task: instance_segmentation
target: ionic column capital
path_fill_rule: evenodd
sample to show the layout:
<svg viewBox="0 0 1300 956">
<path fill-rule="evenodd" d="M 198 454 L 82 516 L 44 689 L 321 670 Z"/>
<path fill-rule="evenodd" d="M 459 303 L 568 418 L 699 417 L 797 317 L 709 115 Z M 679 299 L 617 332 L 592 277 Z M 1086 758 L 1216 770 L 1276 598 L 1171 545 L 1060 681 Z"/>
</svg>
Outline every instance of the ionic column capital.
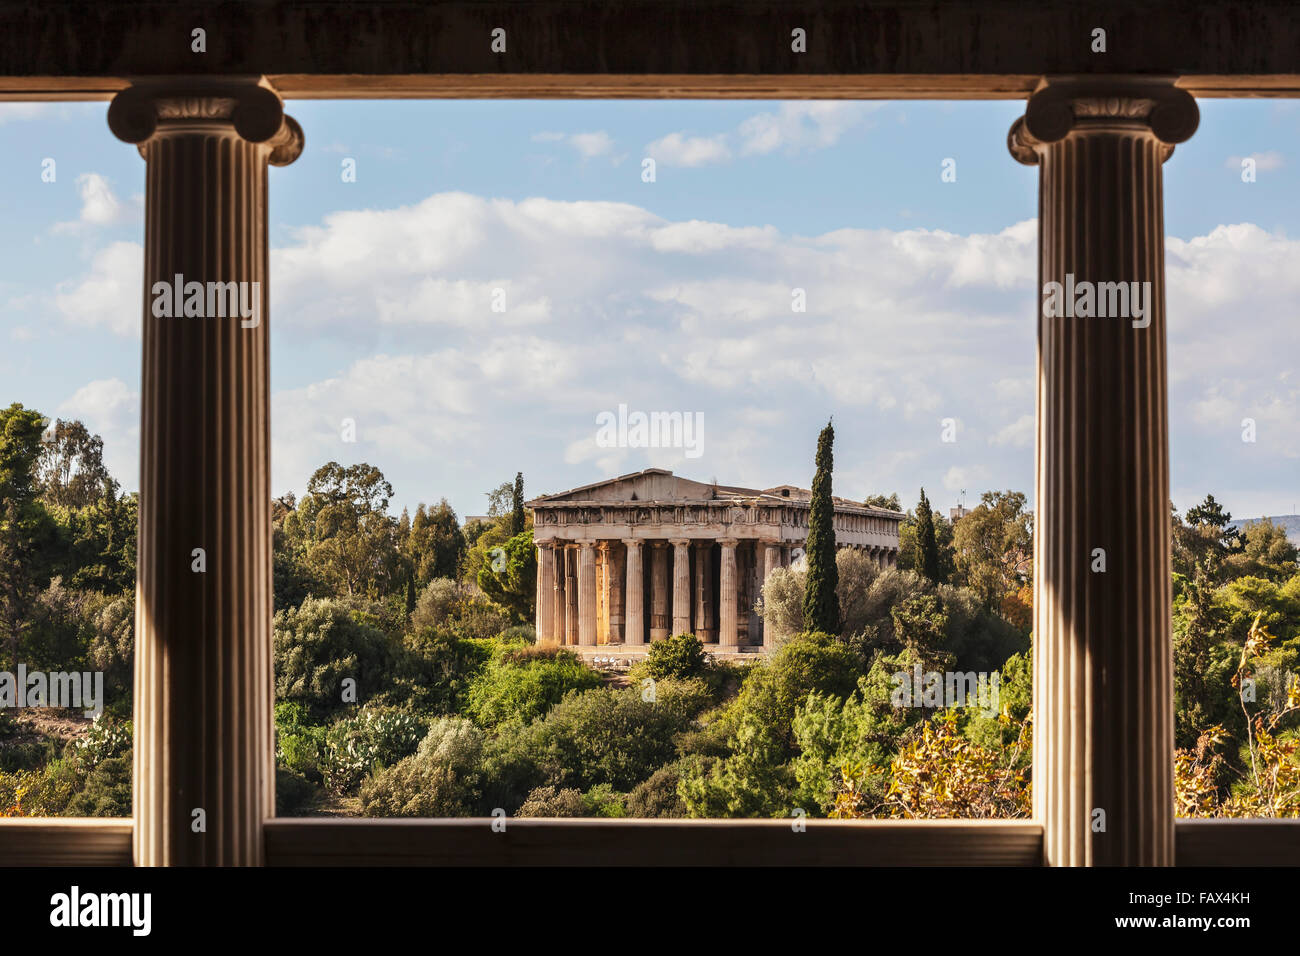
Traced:
<svg viewBox="0 0 1300 956">
<path fill-rule="evenodd" d="M 1199 111 L 1194 98 L 1187 92 L 1175 86 L 1173 77 L 1117 76 L 1070 77 L 1045 78 L 1027 104 L 1024 116 L 1014 122 L 1008 134 L 1008 148 L 1014 158 L 1027 165 L 1036 165 L 1044 148 L 1073 134 L 1133 132 L 1148 132 L 1166 147 L 1163 160 L 1172 155 L 1174 144 L 1186 141 L 1194 134 L 1199 123 Z"/>
<path fill-rule="evenodd" d="M 111 131 L 121 140 L 138 145 L 142 157 L 148 144 L 157 138 L 180 134 L 236 135 L 250 143 L 263 144 L 269 148 L 268 163 L 278 166 L 288 165 L 298 158 L 304 146 L 304 134 L 296 120 L 286 114 L 280 97 L 257 77 L 249 78 L 171 78 L 140 81 L 118 93 L 111 102 L 107 117 Z"/>
</svg>

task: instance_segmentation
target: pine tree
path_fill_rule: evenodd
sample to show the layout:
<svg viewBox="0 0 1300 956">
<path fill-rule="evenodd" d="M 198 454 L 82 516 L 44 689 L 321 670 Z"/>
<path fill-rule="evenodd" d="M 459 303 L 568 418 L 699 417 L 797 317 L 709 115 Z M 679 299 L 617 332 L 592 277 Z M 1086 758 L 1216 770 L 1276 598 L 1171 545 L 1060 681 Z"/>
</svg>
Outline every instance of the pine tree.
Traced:
<svg viewBox="0 0 1300 956">
<path fill-rule="evenodd" d="M 917 512 L 916 544 L 917 550 L 915 570 L 933 582 L 940 583 L 940 561 L 931 505 L 922 487 Z"/>
<path fill-rule="evenodd" d="M 816 457 L 816 473 L 813 481 L 808 534 L 806 545 L 807 572 L 803 608 L 804 631 L 819 631 L 834 635 L 839 633 L 841 617 L 837 593 L 838 579 L 834 525 L 834 504 L 832 496 L 833 446 L 833 423 L 829 422 L 819 435 Z"/>
<path fill-rule="evenodd" d="M 525 519 L 523 485 L 522 473 L 517 473 L 514 484 L 512 500 L 513 506 L 510 527 L 510 537 L 525 531 Z"/>
</svg>

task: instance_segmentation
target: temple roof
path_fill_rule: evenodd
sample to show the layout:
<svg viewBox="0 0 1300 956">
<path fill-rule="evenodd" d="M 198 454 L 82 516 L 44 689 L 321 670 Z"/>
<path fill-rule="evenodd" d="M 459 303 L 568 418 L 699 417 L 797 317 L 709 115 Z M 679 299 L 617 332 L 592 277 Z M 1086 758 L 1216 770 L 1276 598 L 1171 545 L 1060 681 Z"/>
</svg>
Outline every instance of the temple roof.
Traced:
<svg viewBox="0 0 1300 956">
<path fill-rule="evenodd" d="M 810 504 L 812 491 L 792 485 L 783 485 L 765 489 L 759 489 L 697 481 L 676 475 L 671 471 L 658 468 L 649 468 L 553 494 L 541 496 L 525 503 L 530 508 L 575 504 L 592 504 L 638 502 L 657 503 L 723 501 Z M 836 509 L 901 518 L 902 512 L 865 506 L 859 502 L 833 496 Z"/>
</svg>

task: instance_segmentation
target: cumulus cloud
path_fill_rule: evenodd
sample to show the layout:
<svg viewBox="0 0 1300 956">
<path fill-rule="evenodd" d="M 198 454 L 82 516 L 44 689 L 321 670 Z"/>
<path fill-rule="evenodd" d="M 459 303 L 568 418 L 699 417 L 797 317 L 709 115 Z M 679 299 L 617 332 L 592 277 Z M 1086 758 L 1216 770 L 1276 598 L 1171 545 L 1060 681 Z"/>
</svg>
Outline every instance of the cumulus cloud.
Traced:
<svg viewBox="0 0 1300 956">
<path fill-rule="evenodd" d="M 837 492 L 854 497 L 895 490 L 914 498 L 918 476 L 946 492 L 983 490 L 981 481 L 1031 490 L 1034 426 L 1036 223 L 1027 220 L 990 233 L 962 235 L 940 230 L 841 229 L 805 237 L 764 226 L 668 219 L 628 203 L 495 198 L 441 192 L 407 207 L 339 212 L 288 233 L 290 242 L 271 251 L 277 366 L 322 343 L 351 355 L 347 362 L 276 393 L 274 422 L 276 490 L 300 489 L 313 468 L 330 459 L 374 460 L 399 484 L 399 498 L 480 492 L 523 469 L 537 494 L 656 464 L 695 477 L 759 486 L 809 482 L 817 429 L 833 414 L 837 428 Z M 1202 477 L 1214 489 L 1247 474 L 1262 488 L 1294 485 L 1300 402 L 1294 371 L 1292 302 L 1300 297 L 1297 242 L 1247 223 L 1167 242 L 1171 430 L 1181 488 Z M 139 245 L 116 242 L 95 254 L 85 275 L 60 285 L 55 304 L 68 323 L 138 336 L 141 294 Z M 622 403 L 633 409 L 703 412 L 708 423 L 702 458 L 685 460 L 678 449 L 608 449 L 595 446 L 595 414 Z M 961 414 L 958 444 L 941 443 L 937 420 Z M 1258 421 L 1258 442 L 1241 442 L 1241 418 Z M 356 421 L 356 444 L 341 441 L 341 422 Z M 1242 508 L 1272 508 L 1258 495 Z"/>
<path fill-rule="evenodd" d="M 707 137 L 692 137 L 679 132 L 673 132 L 645 146 L 646 155 L 664 166 L 693 167 L 725 162 L 731 158 L 731 151 L 722 135 Z"/>
<path fill-rule="evenodd" d="M 59 283 L 55 290 L 54 303 L 57 312 L 71 325 L 83 327 L 103 327 L 117 335 L 139 337 L 143 309 L 142 291 L 143 249 L 138 243 L 119 241 L 102 248 L 93 255 L 88 273 L 79 278 Z"/>
<path fill-rule="evenodd" d="M 139 217 L 141 206 L 138 198 L 126 203 L 121 202 L 115 195 L 107 179 L 98 173 L 91 172 L 79 175 L 75 183 L 82 203 L 77 221 L 56 223 L 51 230 L 56 233 L 76 233 L 92 228 L 112 225 Z"/>
<path fill-rule="evenodd" d="M 56 416 L 66 420 L 80 419 L 92 433 L 100 435 L 104 440 L 105 463 L 111 473 L 127 491 L 138 488 L 139 461 L 138 456 L 140 408 L 140 394 L 117 377 L 92 381 L 78 389 L 57 407 Z"/>
<path fill-rule="evenodd" d="M 551 131 L 544 131 L 533 135 L 532 139 L 536 142 L 560 142 L 574 149 L 584 160 L 612 154 L 614 147 L 614 141 L 608 133 L 603 131 L 580 132 L 571 134 Z"/>
<path fill-rule="evenodd" d="M 688 167 L 730 162 L 735 156 L 766 155 L 777 152 L 795 154 L 833 146 L 849 130 L 863 123 L 880 104 L 857 101 L 795 101 L 780 103 L 775 110 L 758 113 L 744 120 L 735 129 L 706 136 L 691 136 L 684 132 L 673 132 L 649 144 L 645 153 L 664 165 Z"/>
<path fill-rule="evenodd" d="M 997 431 L 989 439 L 991 445 L 1023 448 L 1032 446 L 1035 438 L 1035 430 L 1036 420 L 1034 414 L 1025 414 Z"/>
</svg>

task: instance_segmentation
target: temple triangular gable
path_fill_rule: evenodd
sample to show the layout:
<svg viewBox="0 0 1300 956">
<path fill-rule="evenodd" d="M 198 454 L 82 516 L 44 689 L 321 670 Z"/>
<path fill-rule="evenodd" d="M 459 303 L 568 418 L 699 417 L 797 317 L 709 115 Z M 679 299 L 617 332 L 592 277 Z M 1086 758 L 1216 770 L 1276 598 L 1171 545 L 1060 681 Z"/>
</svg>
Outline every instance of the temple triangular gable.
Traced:
<svg viewBox="0 0 1300 956">
<path fill-rule="evenodd" d="M 674 475 L 670 470 L 652 468 L 542 497 L 529 502 L 529 506 L 568 502 L 583 502 L 709 500 L 714 497 L 714 485 Z"/>
</svg>

